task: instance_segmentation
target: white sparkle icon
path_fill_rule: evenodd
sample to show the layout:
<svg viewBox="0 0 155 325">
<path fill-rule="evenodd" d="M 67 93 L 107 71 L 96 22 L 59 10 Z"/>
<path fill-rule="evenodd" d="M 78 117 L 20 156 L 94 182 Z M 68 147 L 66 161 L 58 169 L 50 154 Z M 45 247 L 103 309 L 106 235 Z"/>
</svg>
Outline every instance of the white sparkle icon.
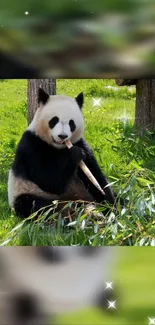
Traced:
<svg viewBox="0 0 155 325">
<path fill-rule="evenodd" d="M 28 15 L 30 13 L 27 11 L 25 11 L 25 15 Z"/>
<path fill-rule="evenodd" d="M 117 302 L 115 301 L 108 301 L 109 304 L 108 309 L 111 308 L 117 309 L 116 308 L 115 303 Z"/>
<path fill-rule="evenodd" d="M 109 282 L 106 282 L 106 288 L 104 289 L 109 289 L 107 288 L 114 289 L 112 287 L 112 283 L 114 282 L 107 283 Z"/>
<path fill-rule="evenodd" d="M 101 100 L 101 98 L 95 99 L 93 97 L 94 104 L 93 102 L 93 106 L 101 106 L 100 102 Z"/>
<path fill-rule="evenodd" d="M 155 318 L 149 318 L 148 316 L 149 321 L 149 325 L 154 324 L 155 325 Z"/>
</svg>

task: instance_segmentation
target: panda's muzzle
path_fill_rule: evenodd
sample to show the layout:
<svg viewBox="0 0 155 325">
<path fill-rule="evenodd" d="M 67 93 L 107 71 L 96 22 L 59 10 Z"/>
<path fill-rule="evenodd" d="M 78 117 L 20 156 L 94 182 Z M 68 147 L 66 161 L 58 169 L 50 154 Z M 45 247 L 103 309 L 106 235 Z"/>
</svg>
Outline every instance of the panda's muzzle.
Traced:
<svg viewBox="0 0 155 325">
<path fill-rule="evenodd" d="M 54 143 L 58 145 L 62 145 L 64 142 L 64 140 L 69 136 L 64 136 L 66 137 L 62 140 L 58 141 L 56 141 L 53 136 L 52 139 L 53 143 Z"/>
</svg>

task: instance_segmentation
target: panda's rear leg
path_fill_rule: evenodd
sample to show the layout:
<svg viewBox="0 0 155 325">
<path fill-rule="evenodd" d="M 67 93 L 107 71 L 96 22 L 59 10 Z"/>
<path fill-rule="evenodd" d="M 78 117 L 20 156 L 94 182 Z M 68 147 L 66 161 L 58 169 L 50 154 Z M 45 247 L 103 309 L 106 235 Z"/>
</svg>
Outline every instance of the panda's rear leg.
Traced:
<svg viewBox="0 0 155 325">
<path fill-rule="evenodd" d="M 28 218 L 32 213 L 36 212 L 42 208 L 46 207 L 52 204 L 52 201 L 47 199 L 41 198 L 34 195 L 27 194 L 23 194 L 18 197 L 15 202 L 14 205 L 15 212 L 17 216 L 23 219 Z M 49 208 L 49 207 L 45 209 L 44 212 L 48 210 Z M 36 216 L 37 218 L 37 215 Z"/>
<path fill-rule="evenodd" d="M 21 292 L 20 292 L 9 295 L 10 296 L 6 299 L 4 311 L 4 316 L 5 324 L 8 325 L 43 325 L 47 324 L 47 321 L 46 316 L 42 311 L 42 309 L 38 300 L 35 296 L 31 295 L 31 293 Z"/>
</svg>

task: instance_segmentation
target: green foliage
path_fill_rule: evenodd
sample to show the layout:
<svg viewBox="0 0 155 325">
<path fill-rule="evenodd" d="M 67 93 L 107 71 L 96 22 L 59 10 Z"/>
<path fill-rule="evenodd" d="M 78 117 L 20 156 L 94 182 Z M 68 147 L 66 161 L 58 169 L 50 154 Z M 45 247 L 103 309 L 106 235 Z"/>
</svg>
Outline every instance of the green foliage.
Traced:
<svg viewBox="0 0 155 325">
<path fill-rule="evenodd" d="M 76 80 L 65 79 L 61 80 L 57 80 L 57 93 L 62 94 L 66 94 L 73 97 L 84 90 L 85 98 L 85 102 L 83 110 L 85 121 L 85 137 L 94 150 L 95 155 L 101 167 L 110 180 L 118 198 L 123 197 L 125 201 L 125 207 L 122 209 L 119 203 L 117 212 L 114 207 L 111 207 L 111 214 L 104 217 L 91 218 L 82 210 L 78 210 L 78 219 L 68 226 L 62 225 L 62 214 L 53 216 L 53 220 L 49 222 L 42 212 L 40 220 L 28 224 L 25 222 L 20 227 L 20 222 L 10 211 L 7 200 L 7 183 L 8 171 L 13 160 L 15 149 L 20 138 L 27 125 L 26 114 L 26 102 L 27 84 L 26 80 L 4 80 L 0 85 L 0 95 L 2 99 L 0 103 L 0 120 L 4 122 L 0 124 L 0 210 L 1 214 L 0 225 L 0 233 L 1 243 L 10 239 L 7 245 L 17 244 L 26 245 L 107 245 L 154 245 L 155 230 L 154 226 L 155 204 L 154 184 L 155 180 L 155 142 L 154 135 L 147 132 L 143 139 L 137 136 L 133 127 L 135 100 L 135 88 L 121 87 L 116 87 L 114 80 L 96 80 L 90 79 Z M 93 106 L 93 99 L 101 98 L 99 106 Z M 96 211 L 101 212 L 101 206 L 98 206 Z M 18 225 L 13 232 L 9 232 Z"/>
<path fill-rule="evenodd" d="M 128 0 L 124 1 L 120 0 L 67 0 L 51 1 L 47 0 L 41 1 L 27 0 L 26 3 L 21 1 L 1 0 L 0 5 L 0 36 L 1 50 L 5 53 L 10 54 L 15 59 L 20 62 L 22 56 L 22 62 L 31 67 L 37 68 L 39 75 L 54 76 L 86 76 L 90 77 L 94 75 L 111 77 L 112 74 L 120 74 L 126 71 L 126 75 L 142 75 L 142 71 L 147 71 L 147 75 L 153 71 L 155 59 L 151 46 L 155 26 L 154 22 L 155 10 L 152 0 L 143 1 L 137 0 Z"/>
</svg>

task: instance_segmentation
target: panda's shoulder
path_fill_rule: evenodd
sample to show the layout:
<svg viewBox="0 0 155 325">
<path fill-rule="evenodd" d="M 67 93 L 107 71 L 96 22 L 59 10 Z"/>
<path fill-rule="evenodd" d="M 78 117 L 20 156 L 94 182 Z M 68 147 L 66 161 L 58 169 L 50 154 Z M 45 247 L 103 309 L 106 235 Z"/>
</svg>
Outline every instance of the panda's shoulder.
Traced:
<svg viewBox="0 0 155 325">
<path fill-rule="evenodd" d="M 32 147 L 34 142 L 34 138 L 32 133 L 29 131 L 25 131 L 22 136 L 17 146 L 16 153 L 17 155 L 20 152 L 25 152 L 26 150 L 30 150 Z"/>
<path fill-rule="evenodd" d="M 28 130 L 26 130 L 23 134 L 19 143 L 17 147 L 17 150 L 22 151 L 27 151 L 25 150 L 32 151 L 30 150 L 34 151 L 32 152 L 37 151 L 38 148 L 40 150 L 42 147 L 43 149 L 44 144 L 42 140 L 37 136 L 36 135 L 35 133 Z"/>
</svg>

